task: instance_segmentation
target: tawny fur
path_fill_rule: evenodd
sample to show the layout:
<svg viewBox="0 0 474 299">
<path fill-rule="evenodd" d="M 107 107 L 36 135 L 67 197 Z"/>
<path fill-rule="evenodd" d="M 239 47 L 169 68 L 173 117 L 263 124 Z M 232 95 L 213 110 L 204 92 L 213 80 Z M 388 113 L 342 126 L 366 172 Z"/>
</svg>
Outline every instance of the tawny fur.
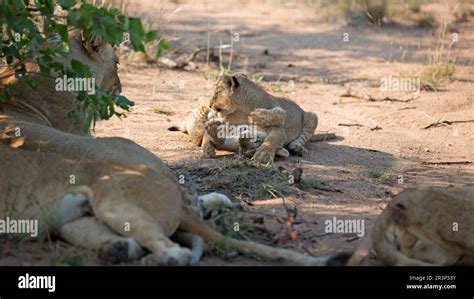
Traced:
<svg viewBox="0 0 474 299">
<path fill-rule="evenodd" d="M 379 259 L 386 265 L 409 266 L 450 265 L 474 265 L 474 186 L 459 188 L 418 188 L 405 190 L 391 201 L 376 221 L 372 233 L 373 247 Z"/>
</svg>

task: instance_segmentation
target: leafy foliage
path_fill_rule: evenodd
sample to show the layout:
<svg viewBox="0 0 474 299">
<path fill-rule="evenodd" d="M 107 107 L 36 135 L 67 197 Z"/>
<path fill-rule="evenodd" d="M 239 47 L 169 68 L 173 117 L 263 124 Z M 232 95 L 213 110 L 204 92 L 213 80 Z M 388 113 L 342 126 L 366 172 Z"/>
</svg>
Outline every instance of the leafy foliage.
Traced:
<svg viewBox="0 0 474 299">
<path fill-rule="evenodd" d="M 15 77 L 34 89 L 36 85 L 34 81 L 28 78 L 25 63 L 29 61 L 34 61 L 39 65 L 41 75 L 46 78 L 50 78 L 54 74 L 61 78 L 64 74 L 69 78 L 90 78 L 92 74 L 88 66 L 83 64 L 79 61 L 72 61 L 71 67 L 58 62 L 58 57 L 65 57 L 69 54 L 68 41 L 68 32 L 74 29 L 81 29 L 86 37 L 94 33 L 108 43 L 114 46 L 121 44 L 125 33 L 129 34 L 130 44 L 133 50 L 145 52 L 144 44 L 157 39 L 157 31 L 145 31 L 139 18 L 129 17 L 116 9 L 101 8 L 75 0 L 0 0 L 0 21 L 2 32 L 2 42 L 0 46 L 0 60 L 6 60 L 7 64 L 16 67 Z M 125 97 L 116 95 L 109 95 L 103 90 L 96 86 L 96 93 L 91 95 L 84 91 L 77 92 L 75 105 L 78 111 L 71 111 L 70 114 L 83 113 L 85 117 L 84 129 L 87 133 L 97 120 L 108 119 L 113 116 L 121 116 L 122 112 L 116 111 L 117 107 L 126 112 L 134 103 Z M 0 102 L 9 100 L 15 90 L 15 85 L 6 85 L 0 94 Z M 164 49 L 169 45 L 163 40 Z"/>
</svg>

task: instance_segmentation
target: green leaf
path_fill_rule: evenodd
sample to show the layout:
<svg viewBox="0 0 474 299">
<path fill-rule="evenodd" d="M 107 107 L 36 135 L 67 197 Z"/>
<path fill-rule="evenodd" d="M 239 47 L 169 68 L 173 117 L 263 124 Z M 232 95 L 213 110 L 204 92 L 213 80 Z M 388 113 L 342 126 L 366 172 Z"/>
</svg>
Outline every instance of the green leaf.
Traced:
<svg viewBox="0 0 474 299">
<path fill-rule="evenodd" d="M 156 53 L 156 58 L 159 58 L 163 53 L 164 52 L 170 48 L 170 43 L 163 39 L 159 41 L 158 50 Z"/>
<path fill-rule="evenodd" d="M 129 99 L 125 97 L 120 95 L 116 95 L 115 98 L 115 104 L 123 109 L 128 111 L 130 106 L 134 106 L 135 103 L 134 102 L 129 100 Z"/>
<path fill-rule="evenodd" d="M 157 31 L 151 31 L 149 32 L 145 35 L 145 39 L 147 42 L 151 41 L 156 40 L 158 36 Z"/>
<path fill-rule="evenodd" d="M 55 23 L 54 28 L 61 37 L 61 38 L 63 42 L 67 42 L 68 40 L 68 29 L 67 25 Z"/>
<path fill-rule="evenodd" d="M 87 65 L 84 64 L 80 61 L 73 59 L 71 61 L 71 66 L 73 70 L 77 76 L 73 76 L 76 77 L 92 77 L 92 73 Z"/>
<path fill-rule="evenodd" d="M 70 9 L 72 6 L 76 5 L 77 1 L 78 0 L 59 0 L 59 4 L 62 8 L 68 10 L 66 9 Z"/>
<path fill-rule="evenodd" d="M 139 37 L 143 37 L 145 34 L 142 24 L 140 19 L 136 18 L 129 18 L 129 31 L 131 35 L 135 35 Z"/>
<path fill-rule="evenodd" d="M 92 6 L 88 1 L 66 0 L 0 0 L 0 26 L 4 33 L 0 47 L 0 57 L 5 58 L 8 64 L 26 61 L 36 61 L 39 67 L 42 80 L 51 80 L 51 76 L 77 78 L 92 77 L 92 73 L 88 66 L 77 60 L 72 60 L 70 65 L 63 65 L 57 57 L 69 55 L 68 38 L 69 30 L 74 29 L 82 30 L 83 34 L 87 36 L 94 33 L 103 38 L 112 45 L 119 45 L 123 40 L 123 32 L 130 33 L 130 41 L 134 50 L 145 52 L 144 43 L 159 39 L 157 31 L 145 31 L 139 18 L 131 18 L 116 9 Z M 102 89 L 96 86 L 96 95 L 89 95 L 84 92 L 77 92 L 73 106 L 75 110 L 67 114 L 76 121 L 83 120 L 84 130 L 88 132 L 97 120 L 123 116 L 122 111 L 128 111 L 134 102 L 122 96 L 109 95 Z M 15 75 L 30 88 L 35 89 L 40 81 L 30 80 L 24 64 L 19 63 L 18 70 Z M 0 102 L 8 100 L 18 89 L 18 85 L 7 85 L 0 94 Z M 58 4 L 67 14 L 67 18 L 59 20 L 52 17 Z M 168 42 L 161 39 L 157 56 L 170 47 Z M 45 20 L 41 24 L 38 19 Z M 57 44 L 57 36 L 61 38 Z M 35 8 L 34 12 L 28 8 Z"/>
</svg>

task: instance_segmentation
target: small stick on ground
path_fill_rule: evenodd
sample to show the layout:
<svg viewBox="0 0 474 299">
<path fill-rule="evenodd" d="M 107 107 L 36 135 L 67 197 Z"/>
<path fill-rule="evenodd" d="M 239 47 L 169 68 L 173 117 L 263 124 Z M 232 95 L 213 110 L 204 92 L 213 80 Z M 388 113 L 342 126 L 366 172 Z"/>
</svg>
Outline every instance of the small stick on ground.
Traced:
<svg viewBox="0 0 474 299">
<path fill-rule="evenodd" d="M 398 102 L 404 102 L 404 103 L 412 101 L 417 98 L 412 97 L 407 99 L 400 99 L 387 96 L 381 98 L 377 98 L 367 94 L 357 93 L 355 93 L 350 90 L 349 90 L 339 96 L 342 97 L 351 97 L 360 99 L 365 100 L 371 102 L 381 102 L 385 101 Z"/>
<path fill-rule="evenodd" d="M 464 165 L 471 164 L 474 162 L 470 161 L 440 161 L 436 162 L 422 162 L 422 164 L 427 165 Z"/>
<path fill-rule="evenodd" d="M 338 126 L 354 127 L 363 127 L 363 125 L 355 123 L 356 124 L 351 124 L 339 123 Z"/>
<path fill-rule="evenodd" d="M 422 128 L 423 129 L 435 128 L 436 127 L 450 125 L 456 123 L 467 123 L 474 122 L 474 118 L 473 120 L 463 120 L 445 121 L 439 121 L 432 123 L 431 124 L 427 126 Z"/>
<path fill-rule="evenodd" d="M 188 55 L 183 55 L 179 57 L 175 60 L 165 57 L 160 57 L 159 62 L 165 66 L 169 68 L 175 69 L 179 69 L 183 68 L 187 66 L 196 58 L 198 54 L 205 51 L 209 52 L 210 50 L 214 51 L 215 50 L 219 50 L 220 56 L 222 53 L 222 49 L 226 49 L 230 47 L 230 45 L 223 45 L 221 44 L 220 46 L 207 49 L 204 49 L 198 48 L 192 52 Z M 207 56 L 206 59 L 208 59 Z"/>
<path fill-rule="evenodd" d="M 321 184 L 317 184 L 313 186 L 312 187 L 312 188 L 318 190 L 327 192 L 342 193 L 344 193 L 339 189 L 328 186 L 325 186 Z"/>
<path fill-rule="evenodd" d="M 369 129 L 372 131 L 382 130 L 382 127 L 380 127 L 377 125 L 374 127 Z"/>
</svg>

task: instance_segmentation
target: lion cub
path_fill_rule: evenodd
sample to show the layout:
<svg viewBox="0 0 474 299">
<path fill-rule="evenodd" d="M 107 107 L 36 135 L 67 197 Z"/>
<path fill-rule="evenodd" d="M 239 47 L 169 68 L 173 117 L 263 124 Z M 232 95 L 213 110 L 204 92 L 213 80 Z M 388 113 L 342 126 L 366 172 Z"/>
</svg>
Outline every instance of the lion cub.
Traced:
<svg viewBox="0 0 474 299">
<path fill-rule="evenodd" d="M 393 199 L 378 218 L 372 232 L 373 247 L 379 257 L 386 265 L 413 266 L 442 265 L 474 265 L 474 186 L 457 189 L 423 188 L 409 189 L 405 190 Z"/>
</svg>

